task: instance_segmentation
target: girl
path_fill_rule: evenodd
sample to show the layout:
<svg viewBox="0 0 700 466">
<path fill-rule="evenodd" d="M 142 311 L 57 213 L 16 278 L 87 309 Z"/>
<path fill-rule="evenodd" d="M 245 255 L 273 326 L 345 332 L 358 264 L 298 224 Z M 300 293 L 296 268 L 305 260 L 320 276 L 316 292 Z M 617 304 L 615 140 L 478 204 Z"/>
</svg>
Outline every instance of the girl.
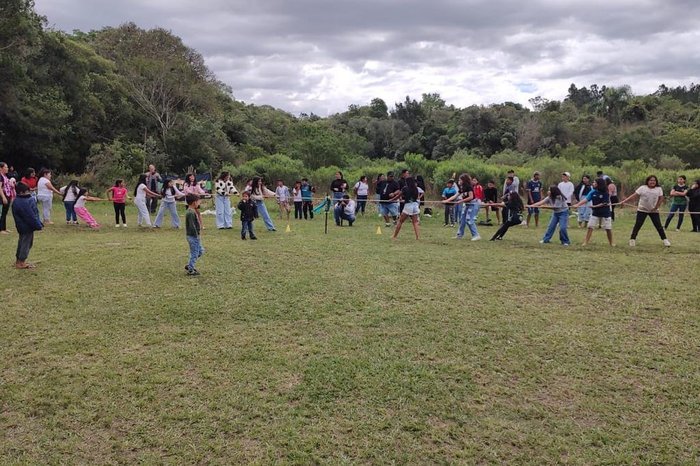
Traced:
<svg viewBox="0 0 700 466">
<path fill-rule="evenodd" d="M 605 180 L 609 197 L 611 204 L 611 221 L 615 221 L 615 207 L 619 202 L 617 187 L 611 178 L 607 177 Z"/>
<path fill-rule="evenodd" d="M 52 173 L 49 169 L 42 169 L 39 173 L 39 178 L 37 184 L 37 199 L 42 205 L 43 223 L 50 225 L 54 223 L 51 220 L 51 216 L 53 193 L 61 195 L 60 191 L 55 188 L 51 183 Z"/>
<path fill-rule="evenodd" d="M 268 231 L 273 232 L 277 230 L 266 208 L 264 201 L 265 198 L 270 198 L 275 197 L 275 193 L 265 187 L 262 178 L 255 176 L 252 181 L 252 187 L 250 197 L 255 203 L 259 215 L 261 215 Z"/>
<path fill-rule="evenodd" d="M 520 196 L 515 192 L 509 192 L 504 197 L 504 201 L 501 203 L 495 203 L 496 206 L 504 207 L 504 212 L 506 216 L 502 225 L 489 241 L 502 240 L 505 234 L 506 234 L 510 227 L 520 225 L 522 222 L 522 214 L 524 207 Z M 488 206 L 492 206 L 493 203 L 489 203 Z"/>
<path fill-rule="evenodd" d="M 168 178 L 163 185 L 161 196 L 163 200 L 161 204 L 154 223 L 155 228 L 161 228 L 166 208 L 170 212 L 171 218 L 171 224 L 173 228 L 178 229 L 180 225 L 179 217 L 177 212 L 176 203 L 176 199 L 181 199 L 185 197 L 185 194 L 175 187 L 174 180 Z"/>
<path fill-rule="evenodd" d="M 556 229 L 559 224 L 559 238 L 563 246 L 570 246 L 570 241 L 568 235 L 568 222 L 569 208 L 566 197 L 563 195 L 558 187 L 553 185 L 549 189 L 546 197 L 540 201 L 528 206 L 530 208 L 540 207 L 553 209 L 553 214 L 544 236 L 540 243 L 545 244 L 549 243 Z"/>
<path fill-rule="evenodd" d="M 29 187 L 31 196 L 36 198 L 37 182 L 36 171 L 32 168 L 27 168 L 25 175 L 20 181 L 25 184 Z"/>
<path fill-rule="evenodd" d="M 592 235 L 593 229 L 599 226 L 605 229 L 610 246 L 614 246 L 612 234 L 612 227 L 610 199 L 606 183 L 603 177 L 593 181 L 593 189 L 573 207 L 578 207 L 586 203 L 591 205 L 591 215 L 588 224 L 588 228 L 585 239 L 581 246 L 586 246 L 590 241 Z"/>
<path fill-rule="evenodd" d="M 580 201 L 586 197 L 591 191 L 590 178 L 588 175 L 583 175 L 580 184 L 575 188 L 574 195 L 575 199 L 580 207 L 577 209 L 578 227 L 582 228 L 586 225 L 590 218 L 591 212 L 590 203 L 580 203 Z"/>
<path fill-rule="evenodd" d="M 0 208 L 1 208 L 0 215 L 0 234 L 7 235 L 9 232 L 6 225 L 6 221 L 11 204 L 16 195 L 16 190 L 14 184 L 7 175 L 9 168 L 7 164 L 3 162 L 0 162 L 0 199 L 1 203 Z"/>
<path fill-rule="evenodd" d="M 700 180 L 696 180 L 692 185 L 690 190 L 688 192 L 688 200 L 689 198 L 688 208 L 690 213 L 692 224 L 692 232 L 700 232 Z"/>
<path fill-rule="evenodd" d="M 418 188 L 415 180 L 412 176 L 405 179 L 406 186 L 401 191 L 401 196 L 404 201 L 404 206 L 397 223 L 392 239 L 396 239 L 406 218 L 411 217 L 416 240 L 419 240 L 419 228 L 418 217 L 420 210 L 419 198 L 420 196 Z"/>
<path fill-rule="evenodd" d="M 633 228 L 629 242 L 630 247 L 636 246 L 636 238 L 647 217 L 651 218 L 653 224 L 662 240 L 665 247 L 670 247 L 671 243 L 667 238 L 661 223 L 658 210 L 664 199 L 662 188 L 658 186 L 658 181 L 655 175 L 651 175 L 646 178 L 645 185 L 641 186 L 633 193 L 620 202 L 623 204 L 632 199 L 638 196 L 639 200 L 637 210 L 636 222 Z"/>
<path fill-rule="evenodd" d="M 94 197 L 89 196 L 87 189 L 79 189 L 74 206 L 74 210 L 78 217 L 85 221 L 88 226 L 93 229 L 99 228 L 100 226 L 86 208 L 85 205 L 86 201 L 101 201 L 102 199 Z"/>
<path fill-rule="evenodd" d="M 143 173 L 139 178 L 136 188 L 134 190 L 134 203 L 138 210 L 137 223 L 139 227 L 144 224 L 150 228 L 152 226 L 148 209 L 146 203 L 146 197 L 160 197 L 158 194 L 147 188 L 147 176 Z"/>
<path fill-rule="evenodd" d="M 218 229 L 231 229 L 232 225 L 233 213 L 230 199 L 233 194 L 237 195 L 238 193 L 231 179 L 229 171 L 222 171 L 216 182 L 215 187 L 216 196 L 215 199 L 216 223 Z"/>
<path fill-rule="evenodd" d="M 302 193 L 301 188 L 302 184 L 301 181 L 296 181 L 292 191 L 294 207 L 294 219 L 302 219 L 303 201 Z"/>
<path fill-rule="evenodd" d="M 367 200 L 368 198 L 369 186 L 367 182 L 367 177 L 363 175 L 355 185 L 353 189 L 356 196 L 356 210 L 355 215 L 359 212 L 364 216 Z"/>
<path fill-rule="evenodd" d="M 466 225 L 468 225 L 472 236 L 471 241 L 479 241 L 481 238 L 476 227 L 476 219 L 479 209 L 479 201 L 475 198 L 470 176 L 466 172 L 459 176 L 459 193 L 441 202 L 447 203 L 457 199 L 456 204 L 465 204 L 461 212 L 459 228 L 457 234 L 454 238 L 459 239 L 463 238 Z"/>
<path fill-rule="evenodd" d="M 186 175 L 184 184 L 183 188 L 183 192 L 186 194 L 195 194 L 201 197 L 206 195 L 206 193 L 202 187 L 196 182 L 196 178 L 194 174 L 190 173 Z"/>
<path fill-rule="evenodd" d="M 68 185 L 61 188 L 60 189 L 63 199 L 64 207 L 66 211 L 66 222 L 68 225 L 73 224 L 77 225 L 78 223 L 76 213 L 74 208 L 77 200 L 78 193 L 80 189 L 78 180 L 71 180 Z"/>
<path fill-rule="evenodd" d="M 129 198 L 127 190 L 124 186 L 124 183 L 122 179 L 117 179 L 113 187 L 109 188 L 107 192 L 108 197 L 113 203 L 115 215 L 115 227 L 119 228 L 120 216 L 124 228 L 127 228 L 125 213 L 126 199 Z"/>
</svg>

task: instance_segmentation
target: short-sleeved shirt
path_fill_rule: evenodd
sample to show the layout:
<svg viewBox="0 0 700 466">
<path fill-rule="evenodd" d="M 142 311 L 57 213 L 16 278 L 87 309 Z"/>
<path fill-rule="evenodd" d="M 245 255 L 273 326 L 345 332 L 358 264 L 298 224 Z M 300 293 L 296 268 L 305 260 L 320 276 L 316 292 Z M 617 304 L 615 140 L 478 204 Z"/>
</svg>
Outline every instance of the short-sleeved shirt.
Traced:
<svg viewBox="0 0 700 466">
<path fill-rule="evenodd" d="M 645 185 L 638 187 L 635 192 L 639 197 L 637 211 L 649 213 L 655 210 L 660 197 L 663 197 L 663 191 L 661 187 L 650 188 Z"/>
<path fill-rule="evenodd" d="M 417 201 L 420 194 L 417 188 L 415 194 L 410 192 L 411 191 L 408 187 L 404 187 L 401 191 L 402 197 L 404 202 L 406 203 L 410 203 L 415 202 Z"/>
<path fill-rule="evenodd" d="M 37 194 L 40 196 L 44 197 L 48 197 L 52 196 L 52 191 L 47 187 L 49 186 L 50 182 L 47 178 L 43 177 L 42 176 L 37 183 Z"/>
<path fill-rule="evenodd" d="M 137 187 L 135 199 L 137 200 L 141 200 L 145 201 L 147 196 L 146 195 L 146 189 L 148 189 L 146 185 L 142 183 Z"/>
<path fill-rule="evenodd" d="M 442 192 L 442 196 L 446 199 L 448 199 L 456 194 L 457 194 L 457 190 L 456 186 L 453 185 L 452 187 L 445 187 Z"/>
<path fill-rule="evenodd" d="M 672 199 L 672 205 L 686 205 L 687 203 L 687 198 L 684 196 L 673 196 Z M 673 190 L 679 192 L 683 192 L 687 195 L 689 188 L 687 185 L 682 186 L 678 185 L 674 185 Z"/>
<path fill-rule="evenodd" d="M 462 186 L 460 194 L 461 194 L 460 198 L 464 199 L 468 198 L 473 193 L 473 189 L 471 185 L 469 184 L 466 186 Z M 468 201 L 471 202 L 473 201 Z"/>
<path fill-rule="evenodd" d="M 125 203 L 127 193 L 127 189 L 123 187 L 113 187 L 112 190 L 112 197 L 113 203 L 121 204 Z"/>
<path fill-rule="evenodd" d="M 359 181 L 355 184 L 354 188 L 357 190 L 357 195 L 360 196 L 367 196 L 369 191 L 369 187 L 367 183 Z"/>
<path fill-rule="evenodd" d="M 567 202 L 565 198 L 558 196 L 555 199 L 551 199 L 549 196 L 544 199 L 546 203 L 552 206 L 555 213 L 559 213 L 567 211 L 569 207 Z"/>
<path fill-rule="evenodd" d="M 395 180 L 388 181 L 388 179 L 383 186 L 380 192 L 380 200 L 387 200 L 391 199 L 391 194 L 395 192 L 400 190 L 399 183 Z"/>
<path fill-rule="evenodd" d="M 664 196 L 664 190 L 659 186 L 652 189 L 648 186 L 640 186 L 635 192 L 639 197 L 639 204 L 637 204 L 637 210 L 641 212 L 652 212 L 656 209 L 656 205 L 659 201 L 659 198 Z"/>
<path fill-rule="evenodd" d="M 307 184 L 306 185 L 302 184 L 300 191 L 301 191 L 302 200 L 305 201 L 311 201 L 313 193 L 311 185 Z"/>
<path fill-rule="evenodd" d="M 487 186 L 484 190 L 485 201 L 490 202 L 498 202 L 498 192 L 496 187 L 491 188 Z"/>
<path fill-rule="evenodd" d="M 606 190 L 605 192 L 600 192 L 596 189 L 592 189 L 589 193 L 586 194 L 585 199 L 590 202 L 592 206 L 603 204 L 605 205 L 601 207 L 594 207 L 592 210 L 592 215 L 599 218 L 606 218 L 611 216 L 611 210 L 609 205 L 610 201 L 610 197 Z"/>
<path fill-rule="evenodd" d="M 186 233 L 187 237 L 188 236 L 198 237 L 200 232 L 200 225 L 196 213 L 194 209 L 188 208 L 185 215 Z"/>
<path fill-rule="evenodd" d="M 527 191 L 529 191 L 533 202 L 537 202 L 541 200 L 542 183 L 540 180 L 534 181 L 536 180 L 530 180 L 527 184 Z"/>
</svg>

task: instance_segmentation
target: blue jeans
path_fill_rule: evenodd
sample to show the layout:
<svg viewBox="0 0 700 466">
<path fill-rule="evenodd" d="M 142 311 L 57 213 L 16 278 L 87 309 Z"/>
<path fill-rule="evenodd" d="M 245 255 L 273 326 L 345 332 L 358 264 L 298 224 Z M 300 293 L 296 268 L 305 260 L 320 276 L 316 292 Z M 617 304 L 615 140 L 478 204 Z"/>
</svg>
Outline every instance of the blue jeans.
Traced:
<svg viewBox="0 0 700 466">
<path fill-rule="evenodd" d="M 253 229 L 253 222 L 249 220 L 242 220 L 241 223 L 242 223 L 241 232 L 241 238 L 245 239 L 246 235 L 246 233 L 248 233 L 250 238 L 255 238 L 255 235 Z"/>
<path fill-rule="evenodd" d="M 543 239 L 543 243 L 549 243 L 551 240 L 556 229 L 557 225 L 559 225 L 559 237 L 562 244 L 570 244 L 567 229 L 569 212 L 567 210 L 562 212 L 554 212 L 552 216 Z"/>
<path fill-rule="evenodd" d="M 216 224 L 217 228 L 232 228 L 232 209 L 230 199 L 230 197 L 217 194 L 215 198 Z"/>
<path fill-rule="evenodd" d="M 349 223 L 351 227 L 353 225 L 352 224 L 355 220 L 355 216 L 353 215 L 348 214 L 344 212 L 344 207 L 340 206 L 335 208 L 334 209 L 334 216 L 336 225 L 340 225 L 341 219 L 347 220 Z"/>
<path fill-rule="evenodd" d="M 177 214 L 176 202 L 169 202 L 163 201 L 160 206 L 154 224 L 157 228 L 161 226 L 164 218 L 164 214 L 166 209 L 168 210 L 171 216 L 171 224 L 173 228 L 179 228 L 180 224 L 178 213 Z"/>
<path fill-rule="evenodd" d="M 578 218 L 578 222 L 587 222 L 590 218 L 592 210 L 588 204 L 578 207 L 577 214 Z"/>
<path fill-rule="evenodd" d="M 476 226 L 476 220 L 479 210 L 479 201 L 474 201 L 467 204 L 462 204 L 459 228 L 457 234 L 458 238 L 464 237 L 465 227 L 468 226 L 472 237 L 476 237 L 479 236 Z"/>
<path fill-rule="evenodd" d="M 275 227 L 266 208 L 264 201 L 259 200 L 255 201 L 258 213 L 262 217 L 268 231 L 276 231 Z"/>
<path fill-rule="evenodd" d="M 684 213 L 688 204 L 682 204 L 678 205 L 674 204 L 671 204 L 670 210 L 665 222 L 665 229 L 669 229 L 668 228 L 675 214 L 675 212 L 679 212 L 679 216 L 676 229 L 680 229 L 684 219 Z"/>
<path fill-rule="evenodd" d="M 204 249 L 201 245 L 200 238 L 193 236 L 186 236 L 187 240 L 189 244 L 190 253 L 189 260 L 187 267 L 191 269 L 195 268 L 195 264 L 198 258 L 204 254 Z"/>
<path fill-rule="evenodd" d="M 75 211 L 74 208 L 76 202 L 74 201 L 64 201 L 64 205 L 66 212 L 66 220 L 67 222 L 72 221 L 77 222 L 77 216 Z"/>
</svg>

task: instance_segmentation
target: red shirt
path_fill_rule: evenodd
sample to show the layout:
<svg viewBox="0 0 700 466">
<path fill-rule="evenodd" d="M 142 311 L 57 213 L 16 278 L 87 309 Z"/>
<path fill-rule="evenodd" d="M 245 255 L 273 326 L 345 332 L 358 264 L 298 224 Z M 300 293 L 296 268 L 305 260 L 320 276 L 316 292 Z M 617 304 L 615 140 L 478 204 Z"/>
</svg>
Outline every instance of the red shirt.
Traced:
<svg viewBox="0 0 700 466">
<path fill-rule="evenodd" d="M 111 188 L 112 192 L 112 201 L 115 203 L 125 203 L 126 199 L 127 191 L 127 189 L 123 187 L 113 187 Z"/>
<path fill-rule="evenodd" d="M 27 185 L 30 189 L 31 190 L 35 190 L 37 186 L 38 179 L 35 177 L 28 178 L 26 177 L 21 177 L 21 182 Z"/>
<path fill-rule="evenodd" d="M 474 195 L 477 200 L 483 201 L 484 199 L 484 192 L 483 188 L 480 184 L 476 184 L 478 185 L 473 186 Z"/>
</svg>

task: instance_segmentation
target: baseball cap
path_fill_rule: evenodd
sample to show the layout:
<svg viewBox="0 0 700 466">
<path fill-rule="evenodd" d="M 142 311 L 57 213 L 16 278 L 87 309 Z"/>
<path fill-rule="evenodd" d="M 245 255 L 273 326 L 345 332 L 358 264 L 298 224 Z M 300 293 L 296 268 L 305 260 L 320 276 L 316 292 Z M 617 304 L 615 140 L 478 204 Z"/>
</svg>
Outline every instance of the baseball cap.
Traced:
<svg viewBox="0 0 700 466">
<path fill-rule="evenodd" d="M 572 177 L 571 176 L 570 172 L 566 171 L 561 174 L 564 175 L 568 177 Z"/>
</svg>

